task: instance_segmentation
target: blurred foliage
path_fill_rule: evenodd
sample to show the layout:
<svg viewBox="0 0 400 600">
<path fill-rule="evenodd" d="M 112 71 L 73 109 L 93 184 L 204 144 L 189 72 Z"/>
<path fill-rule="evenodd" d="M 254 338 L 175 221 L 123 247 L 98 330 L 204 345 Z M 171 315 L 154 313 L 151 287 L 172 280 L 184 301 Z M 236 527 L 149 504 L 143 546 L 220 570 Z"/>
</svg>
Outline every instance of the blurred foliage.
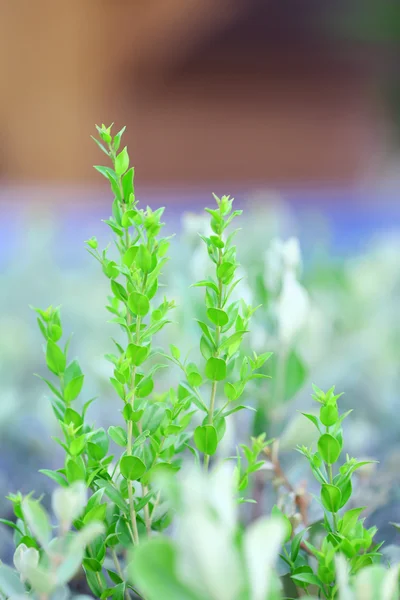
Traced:
<svg viewBox="0 0 400 600">
<path fill-rule="evenodd" d="M 382 463 L 372 479 L 367 472 L 359 476 L 355 496 L 368 493 L 371 512 L 378 510 L 377 526 L 388 520 L 400 520 L 384 514 L 384 506 L 396 501 L 398 479 L 397 458 L 400 448 L 396 415 L 400 385 L 400 321 L 398 317 L 400 235 L 373 240 L 365 252 L 345 257 L 331 255 L 328 224 L 315 229 L 315 217 L 301 221 L 276 199 L 266 196 L 254 201 L 246 212 L 244 230 L 239 232 L 243 281 L 235 293 L 255 305 L 262 305 L 256 313 L 248 343 L 258 352 L 274 351 L 274 358 L 266 364 L 266 373 L 272 375 L 270 382 L 254 383 L 248 403 L 259 406 L 262 418 L 254 421 L 251 412 L 241 413 L 227 433 L 224 445 L 232 447 L 246 435 L 266 431 L 269 437 L 279 436 L 283 465 L 286 451 L 290 451 L 288 476 L 297 481 L 305 476 L 305 466 L 300 457 L 293 456 L 292 448 L 297 444 L 309 444 L 312 433 L 296 411 L 310 411 L 311 382 L 327 388 L 335 381 L 337 391 L 346 390 L 341 407 L 356 409 L 346 434 L 348 450 L 361 458 L 372 456 Z M 36 470 L 55 467 L 57 456 L 48 434 L 55 434 L 57 425 L 49 404 L 43 396 L 43 385 L 32 374 L 43 373 L 43 356 L 36 351 L 42 342 L 28 305 L 45 306 L 63 300 L 65 328 L 76 332 L 71 346 L 88 376 L 88 397 L 97 396 L 95 419 L 98 426 L 108 424 L 109 402 L 113 401 L 113 391 L 108 383 L 109 367 L 103 356 L 110 348 L 111 327 L 107 329 L 104 299 L 108 295 L 107 283 L 84 252 L 82 239 L 82 261 L 76 265 L 66 264 L 62 254 L 68 255 L 68 248 L 60 245 L 58 234 L 62 226 L 52 212 L 29 215 L 29 226 L 23 226 L 16 252 L 10 254 L 1 271 L 0 322 L 1 327 L 0 346 L 0 487 L 4 492 L 17 490 L 23 480 L 22 493 L 35 488 L 36 492 L 48 490 L 49 482 Z M 178 305 L 174 321 L 166 334 L 160 331 L 159 340 L 177 338 L 182 349 L 191 350 L 197 335 L 194 319 L 203 306 L 201 291 L 189 287 L 191 281 L 202 278 L 208 261 L 197 232 L 206 226 L 204 218 L 187 213 L 182 220 L 181 233 L 172 245 L 171 260 L 167 274 L 169 288 Z M 272 282 L 273 260 L 288 260 L 288 281 Z M 287 312 L 284 289 L 295 295 L 294 316 Z M 297 235 L 305 252 L 304 265 L 292 237 Z M 290 339 L 283 342 L 281 324 L 284 313 Z M 0 511 L 5 515 L 6 503 L 0 498 Z M 291 329 L 293 318 L 300 326 Z"/>
</svg>

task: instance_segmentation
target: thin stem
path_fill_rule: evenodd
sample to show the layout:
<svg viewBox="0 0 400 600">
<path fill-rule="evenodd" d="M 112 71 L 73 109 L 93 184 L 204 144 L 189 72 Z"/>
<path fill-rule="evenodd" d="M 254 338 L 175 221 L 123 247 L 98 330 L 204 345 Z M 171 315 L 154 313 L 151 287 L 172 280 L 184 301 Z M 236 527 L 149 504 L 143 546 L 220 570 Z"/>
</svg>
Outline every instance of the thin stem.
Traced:
<svg viewBox="0 0 400 600">
<path fill-rule="evenodd" d="M 136 546 L 139 542 L 139 536 L 137 524 L 137 517 L 134 505 L 133 487 L 132 483 L 129 479 L 127 485 L 130 517 L 132 528 L 133 541 Z M 133 424 L 130 419 L 127 424 L 127 455 L 132 456 L 132 444 Z M 128 340 L 131 341 L 132 337 L 130 327 L 132 324 L 132 316 L 129 309 L 127 314 L 128 336 Z M 132 392 L 133 391 L 136 377 L 136 365 L 132 370 L 130 386 Z M 130 245 L 130 237 L 128 228 L 125 233 L 125 245 L 127 251 Z M 140 317 L 137 317 L 136 328 L 136 337 L 138 338 L 138 332 L 140 332 Z M 134 407 L 134 394 L 132 393 L 129 402 L 132 408 Z M 119 183 L 122 188 L 121 181 Z"/>
<path fill-rule="evenodd" d="M 217 389 L 217 381 L 213 381 L 211 391 L 210 402 L 208 414 L 208 424 L 211 425 L 213 424 L 214 416 L 215 404 Z M 218 308 L 221 309 L 223 296 L 223 285 L 222 280 L 218 277 Z M 217 325 L 216 330 L 215 343 L 216 349 L 213 356 L 217 357 L 219 356 L 218 348 L 220 340 L 221 331 L 221 327 Z M 210 455 L 206 453 L 204 461 L 204 467 L 207 472 L 209 465 L 210 459 Z M 218 258 L 217 269 L 221 265 L 223 256 L 221 248 L 218 251 Z"/>
<path fill-rule="evenodd" d="M 115 567 L 118 574 L 122 581 L 124 581 L 124 577 L 119 559 L 114 549 L 112 547 L 111 552 L 112 556 Z M 129 600 L 131 596 L 130 595 L 129 589 L 125 589 L 125 600 Z"/>
<path fill-rule="evenodd" d="M 330 485 L 333 485 L 333 472 L 331 463 L 326 465 Z M 333 524 L 335 532 L 336 532 L 338 528 L 337 523 L 337 516 L 336 512 L 332 512 L 333 522 Z"/>
<path fill-rule="evenodd" d="M 211 424 L 213 423 L 214 411 L 215 407 L 215 403 L 217 387 L 217 383 L 215 380 L 212 385 L 210 401 L 209 413 L 208 414 L 208 423 Z"/>
</svg>

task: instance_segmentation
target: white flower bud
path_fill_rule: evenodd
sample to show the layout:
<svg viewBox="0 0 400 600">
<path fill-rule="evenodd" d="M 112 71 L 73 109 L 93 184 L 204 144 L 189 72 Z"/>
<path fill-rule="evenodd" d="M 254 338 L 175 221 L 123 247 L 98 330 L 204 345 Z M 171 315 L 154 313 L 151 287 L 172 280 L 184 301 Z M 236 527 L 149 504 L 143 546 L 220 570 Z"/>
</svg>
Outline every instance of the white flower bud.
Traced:
<svg viewBox="0 0 400 600">
<path fill-rule="evenodd" d="M 297 280 L 293 272 L 288 270 L 285 275 L 283 281 L 281 294 L 277 306 L 277 315 L 279 326 L 279 334 L 280 340 L 285 346 L 289 345 L 297 334 L 304 326 L 309 312 L 309 297 L 307 292 Z"/>
<path fill-rule="evenodd" d="M 67 488 L 58 488 L 53 492 L 52 499 L 52 506 L 54 513 L 58 520 L 63 530 L 67 531 L 70 527 L 73 521 L 79 517 L 85 507 L 87 500 L 87 489 L 84 483 L 80 481 L 77 481 Z"/>
<path fill-rule="evenodd" d="M 24 544 L 20 544 L 16 549 L 13 558 L 14 565 L 17 570 L 21 575 L 21 579 L 24 580 L 25 578 L 25 574 L 29 569 L 37 567 L 39 562 L 39 551 L 35 548 L 29 548 Z"/>
<path fill-rule="evenodd" d="M 284 265 L 287 269 L 292 269 L 297 272 L 301 264 L 301 255 L 299 242 L 297 238 L 291 236 L 283 245 L 282 254 Z"/>
</svg>

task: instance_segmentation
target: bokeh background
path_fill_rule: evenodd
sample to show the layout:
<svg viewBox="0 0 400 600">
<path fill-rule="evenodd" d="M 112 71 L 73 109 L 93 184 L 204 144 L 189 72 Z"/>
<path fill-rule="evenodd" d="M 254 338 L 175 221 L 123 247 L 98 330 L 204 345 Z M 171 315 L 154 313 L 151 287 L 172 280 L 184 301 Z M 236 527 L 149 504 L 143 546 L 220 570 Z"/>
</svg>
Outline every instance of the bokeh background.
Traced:
<svg viewBox="0 0 400 600">
<path fill-rule="evenodd" d="M 240 294 L 262 307 L 256 315 L 250 342 L 258 352 L 273 350 L 278 359 L 270 368 L 284 378 L 283 385 L 263 384 L 253 390 L 249 401 L 259 407 L 262 418 L 256 423 L 243 416 L 232 425 L 228 445 L 259 430 L 282 436 L 281 447 L 288 473 L 296 480 L 308 476 L 306 466 L 293 450 L 297 443 L 308 442 L 310 433 L 297 411 L 311 410 L 311 383 L 344 391 L 342 409 L 355 408 L 345 430 L 348 450 L 360 458 L 373 457 L 381 463 L 358 478 L 357 495 L 369 498 L 369 516 L 380 527 L 382 540 L 397 541 L 388 521 L 400 521 L 399 475 L 400 443 L 400 202 L 399 138 L 400 110 L 400 3 L 387 1 L 189 0 L 70 0 L 66 3 L 43 0 L 0 1 L 0 210 L 0 513 L 10 518 L 7 492 L 51 489 L 51 483 L 36 470 L 60 466 L 61 454 L 51 438 L 59 432 L 42 383 L 33 373 L 45 374 L 41 339 L 30 306 L 62 305 L 65 330 L 76 332 L 71 345 L 86 373 L 85 398 L 100 397 L 90 416 L 99 424 L 108 425 L 118 402 L 107 380 L 108 368 L 102 357 L 109 349 L 114 327 L 108 324 L 104 306 L 109 284 L 84 249 L 84 240 L 95 234 L 104 246 L 110 235 L 101 219 L 109 217 L 111 200 L 107 185 L 91 167 L 104 159 L 90 138 L 96 123 L 127 125 L 126 140 L 136 172 L 136 196 L 153 207 L 166 206 L 167 230 L 176 232 L 166 279 L 179 304 L 173 335 L 186 348 L 197 343 L 193 319 L 202 299 L 188 288 L 207 267 L 196 232 L 206 227 L 200 211 L 212 201 L 211 192 L 231 194 L 245 211 L 239 243 L 244 281 Z M 296 282 L 285 308 L 290 332 L 283 342 L 279 329 L 281 274 L 294 259 Z M 7 531 L 0 530 L 0 555 L 7 550 Z M 292 237 L 299 239 L 301 259 Z"/>
</svg>

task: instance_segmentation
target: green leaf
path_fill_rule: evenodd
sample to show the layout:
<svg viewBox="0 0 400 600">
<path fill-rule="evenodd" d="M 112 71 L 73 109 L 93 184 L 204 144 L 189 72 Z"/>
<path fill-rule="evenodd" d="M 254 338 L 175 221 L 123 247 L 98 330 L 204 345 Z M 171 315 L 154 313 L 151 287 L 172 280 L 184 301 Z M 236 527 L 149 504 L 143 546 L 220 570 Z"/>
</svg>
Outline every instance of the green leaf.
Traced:
<svg viewBox="0 0 400 600">
<path fill-rule="evenodd" d="M 125 201 L 125 203 L 127 203 L 132 193 L 133 195 L 134 193 L 134 167 L 131 167 L 125 174 L 122 179 L 123 197 Z"/>
<path fill-rule="evenodd" d="M 311 573 L 307 572 L 302 572 L 304 573 L 298 573 L 291 575 L 292 580 L 296 583 L 302 583 L 307 585 L 314 585 L 320 588 L 322 588 L 322 584 L 318 577 Z"/>
<path fill-rule="evenodd" d="M 341 508 L 347 503 L 351 496 L 352 492 L 352 485 L 350 477 L 348 480 L 346 480 L 343 484 L 339 484 L 338 486 L 341 491 L 341 501 L 339 509 L 340 508 Z"/>
<path fill-rule="evenodd" d="M 123 581 L 119 575 L 113 571 L 107 569 L 107 572 L 109 576 L 113 583 L 118 584 L 122 583 Z"/>
<path fill-rule="evenodd" d="M 226 431 L 226 421 L 224 415 L 219 415 L 221 416 L 216 416 L 214 419 L 214 426 L 216 430 L 218 443 L 220 443 L 224 436 Z"/>
<path fill-rule="evenodd" d="M 118 426 L 110 426 L 108 430 L 108 434 L 113 441 L 118 445 L 122 447 L 126 447 L 127 445 L 127 436 L 126 432 L 122 427 Z"/>
<path fill-rule="evenodd" d="M 49 327 L 49 335 L 51 339 L 55 342 L 59 341 L 59 340 L 62 336 L 62 329 L 59 325 L 55 324 L 50 324 Z"/>
<path fill-rule="evenodd" d="M 72 360 L 68 365 L 65 370 L 64 378 L 64 382 L 67 384 L 75 378 L 80 377 L 78 376 L 82 375 L 82 371 L 79 364 L 77 360 Z"/>
<path fill-rule="evenodd" d="M 230 415 L 245 409 L 247 410 L 256 411 L 256 409 L 252 407 L 244 405 L 238 405 L 238 406 L 223 412 L 221 415 L 221 416 L 226 417 Z"/>
<path fill-rule="evenodd" d="M 111 279 L 117 278 L 119 274 L 119 270 L 118 267 L 114 261 L 106 261 L 106 259 L 103 263 L 103 271 L 108 278 Z"/>
<path fill-rule="evenodd" d="M 56 343 L 51 340 L 49 340 L 47 344 L 46 357 L 46 362 L 48 367 L 50 371 L 57 375 L 61 374 L 65 371 L 66 363 L 66 358 L 63 352 Z"/>
<path fill-rule="evenodd" d="M 333 426 L 338 420 L 339 417 L 337 405 L 327 405 L 321 407 L 320 412 L 320 419 L 323 425 L 328 426 L 326 427 Z"/>
<path fill-rule="evenodd" d="M 58 472 L 46 469 L 42 469 L 38 472 L 45 475 L 54 481 L 59 485 L 63 487 L 68 487 L 68 483 L 63 476 L 59 473 Z"/>
<path fill-rule="evenodd" d="M 105 493 L 109 499 L 125 513 L 127 509 L 127 504 L 120 492 L 116 489 L 112 483 L 103 479 L 96 479 L 96 484 L 101 488 L 105 490 Z"/>
<path fill-rule="evenodd" d="M 144 244 L 140 244 L 137 254 L 136 259 L 136 263 L 139 268 L 144 272 L 142 273 L 148 274 L 152 269 L 153 262 L 152 255 L 148 249 Z"/>
<path fill-rule="evenodd" d="M 223 241 L 220 237 L 214 235 L 210 235 L 210 240 L 215 247 L 222 249 L 224 246 L 225 245 Z"/>
<path fill-rule="evenodd" d="M 227 314 L 224 310 L 216 308 L 209 308 L 207 311 L 207 315 L 211 322 L 218 326 L 223 326 L 227 324 L 229 320 L 229 318 Z"/>
<path fill-rule="evenodd" d="M 215 427 L 212 425 L 205 425 L 196 427 L 194 434 L 194 440 L 197 447 L 199 451 L 205 454 L 213 455 L 216 452 L 218 443 L 217 433 Z"/>
<path fill-rule="evenodd" d="M 222 342 L 219 346 L 220 350 L 225 349 L 238 344 L 240 343 L 245 333 L 248 333 L 248 331 L 244 330 L 240 331 L 238 331 L 234 333 Z"/>
<path fill-rule="evenodd" d="M 349 533 L 355 526 L 361 513 L 365 510 L 366 507 L 359 507 L 361 508 L 356 508 L 348 510 L 343 516 L 340 522 L 339 527 L 340 532 L 343 536 L 347 536 Z"/>
<path fill-rule="evenodd" d="M 83 522 L 85 525 L 91 522 L 103 522 L 106 516 L 107 504 L 105 503 L 95 506 L 86 512 L 83 518 Z"/>
<path fill-rule="evenodd" d="M 202 355 L 205 360 L 208 360 L 213 354 L 213 347 L 205 336 L 206 335 L 202 335 L 200 339 L 200 350 Z"/>
<path fill-rule="evenodd" d="M 100 141 L 95 138 L 94 136 L 90 136 L 92 139 L 104 153 L 108 156 L 109 156 L 109 153 L 106 148 L 102 145 Z"/>
<path fill-rule="evenodd" d="M 133 365 L 138 366 L 142 364 L 147 358 L 149 354 L 149 348 L 145 346 L 137 345 L 132 343 L 127 346 L 126 355 L 129 360 Z"/>
<path fill-rule="evenodd" d="M 316 416 L 311 414 L 305 413 L 301 413 L 301 414 L 314 424 L 320 433 L 321 432 L 318 420 Z"/>
<path fill-rule="evenodd" d="M 136 387 L 136 395 L 138 398 L 142 398 L 148 396 L 153 390 L 154 386 L 154 382 L 152 377 L 151 376 L 147 376 L 142 379 L 141 380 Z"/>
<path fill-rule="evenodd" d="M 186 373 L 188 380 L 189 385 L 193 387 L 197 387 L 201 385 L 202 381 L 202 378 L 195 363 L 189 363 L 186 368 Z"/>
<path fill-rule="evenodd" d="M 191 386 L 190 386 L 185 382 L 180 382 L 179 387 L 179 388 L 183 389 L 187 392 L 186 396 L 190 396 L 191 400 L 196 407 L 203 411 L 207 413 L 208 412 L 208 408 L 207 407 L 201 398 Z"/>
<path fill-rule="evenodd" d="M 71 422 L 75 428 L 78 428 L 83 425 L 83 420 L 79 413 L 74 410 L 73 409 L 68 407 L 65 412 L 64 415 L 64 423 L 69 426 Z"/>
<path fill-rule="evenodd" d="M 114 138 L 113 145 L 115 152 L 117 152 L 120 146 L 121 139 L 126 129 L 126 126 L 123 126 L 120 131 L 116 134 Z"/>
<path fill-rule="evenodd" d="M 321 498 L 324 508 L 330 512 L 335 513 L 339 510 L 341 502 L 341 491 L 337 486 L 329 484 L 322 484 L 321 493 Z"/>
<path fill-rule="evenodd" d="M 96 573 L 84 568 L 86 579 L 90 589 L 94 595 L 95 598 L 101 598 L 103 591 L 107 589 L 107 582 L 103 573 L 102 572 Z"/>
<path fill-rule="evenodd" d="M 77 377 L 76 377 L 67 383 L 64 390 L 64 397 L 66 402 L 68 403 L 76 399 L 79 395 L 81 391 L 83 384 L 84 380 L 84 376 L 83 374 Z"/>
<path fill-rule="evenodd" d="M 299 553 L 301 542 L 303 537 L 308 529 L 301 531 L 293 537 L 292 541 L 291 542 L 291 548 L 290 557 L 293 563 L 294 562 L 295 562 Z"/>
<path fill-rule="evenodd" d="M 127 147 L 126 147 L 116 156 L 115 161 L 115 171 L 118 176 L 120 176 L 124 174 L 127 170 L 129 166 L 129 157 L 127 149 Z"/>
<path fill-rule="evenodd" d="M 175 345 L 171 344 L 170 346 L 170 350 L 172 357 L 176 359 L 177 360 L 179 360 L 180 356 L 180 350 Z"/>
<path fill-rule="evenodd" d="M 84 463 L 81 456 L 74 458 L 69 457 L 66 462 L 66 473 L 67 479 L 70 484 L 76 481 L 85 481 L 86 477 L 86 472 Z"/>
<path fill-rule="evenodd" d="M 27 497 L 23 499 L 21 506 L 23 514 L 33 535 L 35 536 L 42 546 L 46 547 L 51 539 L 51 525 L 48 516 L 46 512 L 37 500 Z"/>
<path fill-rule="evenodd" d="M 80 436 L 79 436 L 71 441 L 69 449 L 72 456 L 77 456 L 82 453 L 85 447 L 86 441 L 86 435 L 84 434 Z"/>
<path fill-rule="evenodd" d="M 206 337 L 210 342 L 213 348 L 214 348 L 215 344 L 209 328 L 204 322 L 197 320 L 197 322 L 199 325 L 202 331 Z"/>
<path fill-rule="evenodd" d="M 93 508 L 93 507 L 98 506 L 101 502 L 104 495 L 105 490 L 103 488 L 99 488 L 98 490 L 91 495 L 87 503 L 86 508 L 86 512 L 87 512 Z"/>
<path fill-rule="evenodd" d="M 225 284 L 229 283 L 233 276 L 236 268 L 236 264 L 229 262 L 224 262 L 217 267 L 217 277 Z"/>
<path fill-rule="evenodd" d="M 222 359 L 215 357 L 210 357 L 207 361 L 205 369 L 205 373 L 208 379 L 212 381 L 220 381 L 226 378 L 226 362 Z"/>
<path fill-rule="evenodd" d="M 0 524 L 7 526 L 13 529 L 18 532 L 22 537 L 23 533 L 19 527 L 14 523 L 13 522 L 6 519 L 0 518 Z"/>
<path fill-rule="evenodd" d="M 147 407 L 144 413 L 142 420 L 142 424 L 143 430 L 149 430 L 150 434 L 155 433 L 160 426 L 165 416 L 165 407 L 164 403 L 154 403 Z"/>
<path fill-rule="evenodd" d="M 135 411 L 134 411 L 130 405 L 131 404 L 126 404 L 122 412 L 125 421 L 131 421 L 138 422 L 142 417 L 144 411 L 143 409 Z"/>
<path fill-rule="evenodd" d="M 326 433 L 319 438 L 318 443 L 318 449 L 320 454 L 323 461 L 329 465 L 334 464 L 338 459 L 340 455 L 341 448 L 339 441 L 331 435 Z"/>
<path fill-rule="evenodd" d="M 123 385 L 116 379 L 112 377 L 110 377 L 110 382 L 113 386 L 115 390 L 121 399 L 124 400 L 125 398 L 125 390 Z"/>
<path fill-rule="evenodd" d="M 120 469 L 121 473 L 125 479 L 133 481 L 138 479 L 146 472 L 146 467 L 142 460 L 137 457 L 133 456 L 123 456 L 120 462 Z"/>
<path fill-rule="evenodd" d="M 95 165 L 94 168 L 100 173 L 107 179 L 111 182 L 112 181 L 117 182 L 116 174 L 115 174 L 114 170 L 108 167 Z"/>
<path fill-rule="evenodd" d="M 100 572 L 102 568 L 102 567 L 101 563 L 97 560 L 93 558 L 84 558 L 82 562 L 82 565 L 86 571 L 87 570 L 94 572 Z"/>
<path fill-rule="evenodd" d="M 131 246 L 125 253 L 123 257 L 123 264 L 130 268 L 135 260 L 138 251 L 138 247 L 136 246 Z"/>
<path fill-rule="evenodd" d="M 144 444 L 144 443 L 147 439 L 149 437 L 150 433 L 148 429 L 146 429 L 136 438 L 132 446 L 132 450 L 134 450 L 140 446 Z"/>
<path fill-rule="evenodd" d="M 224 393 L 226 397 L 227 397 L 229 401 L 233 401 L 236 400 L 237 396 L 237 392 L 235 387 L 232 383 L 228 382 L 224 385 Z"/>
<path fill-rule="evenodd" d="M 104 428 L 100 428 L 90 433 L 89 433 L 87 437 L 89 454 L 96 460 L 102 460 L 106 455 L 108 451 L 109 445 L 109 440 Z"/>
<path fill-rule="evenodd" d="M 219 294 L 218 286 L 212 281 L 208 280 L 203 280 L 191 285 L 193 286 L 190 287 L 207 287 L 211 289 L 218 294 Z"/>
<path fill-rule="evenodd" d="M 37 377 L 46 383 L 49 388 L 56 397 L 63 401 L 63 397 L 58 389 L 48 380 L 39 375 L 35 374 L 36 378 Z"/>
<path fill-rule="evenodd" d="M 133 292 L 129 297 L 128 302 L 128 306 L 132 313 L 135 315 L 143 317 L 148 313 L 150 308 L 150 304 L 148 299 L 145 295 L 138 292 Z"/>
<path fill-rule="evenodd" d="M 115 280 L 111 280 L 111 288 L 115 296 L 120 300 L 124 302 L 126 301 L 128 297 L 127 293 L 125 289 L 120 283 Z"/>
</svg>

